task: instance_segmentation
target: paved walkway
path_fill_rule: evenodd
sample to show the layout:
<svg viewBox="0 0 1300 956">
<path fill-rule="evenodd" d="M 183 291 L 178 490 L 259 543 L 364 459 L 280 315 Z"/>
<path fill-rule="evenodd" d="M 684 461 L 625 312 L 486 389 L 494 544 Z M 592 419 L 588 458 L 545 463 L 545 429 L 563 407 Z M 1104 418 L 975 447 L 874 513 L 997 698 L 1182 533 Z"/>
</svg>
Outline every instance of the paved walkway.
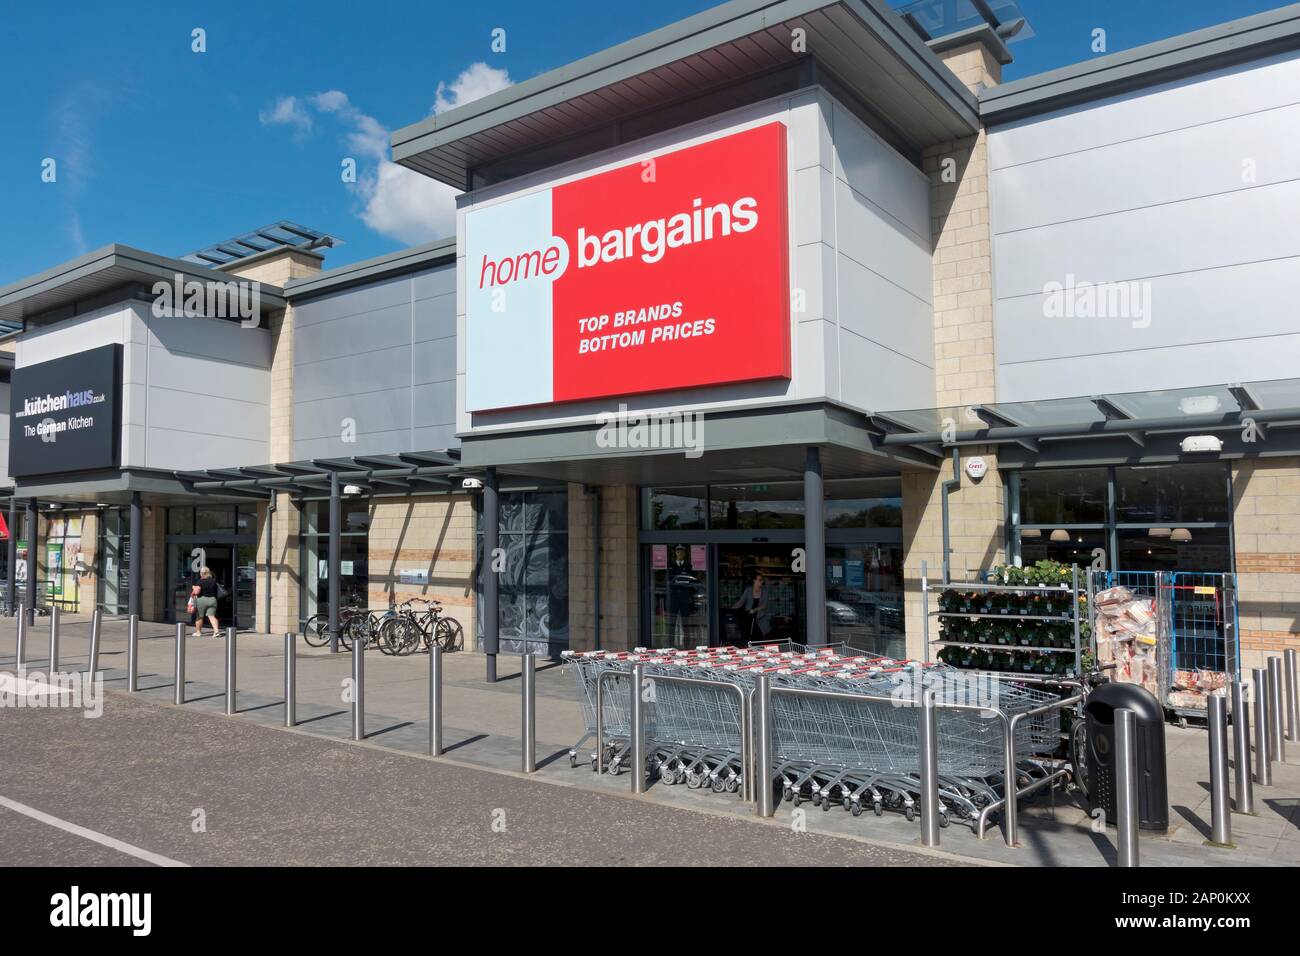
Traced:
<svg viewBox="0 0 1300 956">
<path fill-rule="evenodd" d="M 1255 789 L 1256 816 L 1233 814 L 1234 850 L 1205 847 L 1209 831 L 1208 758 L 1205 731 L 1167 727 L 1171 828 L 1165 836 L 1141 835 L 1141 854 L 1145 865 L 1300 865 L 1300 745 L 1291 744 L 1289 764 L 1274 764 L 1274 786 Z M 445 761 L 514 773 L 520 766 L 520 699 L 517 657 L 499 657 L 500 682 L 484 685 L 484 657 L 473 653 L 445 655 Z M 942 831 L 942 849 L 965 858 L 1022 865 L 1113 865 L 1115 830 L 1093 834 L 1086 811 L 1058 794 L 1047 794 L 1021 809 L 1021 849 L 1008 849 L 995 828 L 983 842 L 962 826 Z M 585 766 L 570 768 L 569 749 L 585 731 L 573 678 L 562 666 L 542 663 L 537 674 L 537 782 L 630 798 L 628 775 L 598 777 Z M 367 745 L 422 755 L 427 745 L 427 657 L 390 658 L 373 651 L 366 658 Z M 351 738 L 350 705 L 344 701 L 344 681 L 350 677 L 350 655 L 308 648 L 298 639 L 298 732 L 336 739 Z M 283 637 L 245 633 L 238 636 L 238 720 L 272 726 L 283 724 Z M 814 832 L 906 848 L 917 848 L 917 827 L 896 814 L 855 818 L 839 809 L 825 812 L 804 805 L 799 822 Z M 187 640 L 186 712 L 221 715 L 224 708 L 224 641 L 207 638 Z M 173 695 L 174 628 L 144 623 L 140 643 L 140 699 L 169 705 Z M 736 797 L 654 785 L 644 801 L 725 816 L 748 817 L 753 811 Z M 120 704 L 125 685 L 125 622 L 107 621 L 101 654 L 111 709 Z M 86 666 L 88 619 L 65 617 L 61 645 L 61 668 L 74 671 Z M 28 663 L 32 671 L 44 668 L 49 624 L 42 619 L 29 635 Z M 13 621 L 0 619 L 0 669 L 12 668 L 14 644 Z M 792 806 L 778 808 L 777 824 L 792 829 Z"/>
</svg>

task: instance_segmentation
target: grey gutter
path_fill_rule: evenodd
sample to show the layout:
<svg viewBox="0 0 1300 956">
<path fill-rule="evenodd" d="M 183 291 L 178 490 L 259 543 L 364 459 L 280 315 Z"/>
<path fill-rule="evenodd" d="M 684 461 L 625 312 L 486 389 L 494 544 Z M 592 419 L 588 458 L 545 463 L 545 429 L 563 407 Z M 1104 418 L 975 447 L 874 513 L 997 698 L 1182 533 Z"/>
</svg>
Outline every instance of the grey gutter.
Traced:
<svg viewBox="0 0 1300 956">
<path fill-rule="evenodd" d="M 827 7 L 841 5 L 879 36 L 910 72 L 927 85 L 974 130 L 978 128 L 979 101 L 883 0 L 734 0 L 506 88 L 459 107 L 402 128 L 391 134 L 392 160 L 398 164 L 411 157 L 718 46 Z"/>
<path fill-rule="evenodd" d="M 1273 10 L 989 88 L 980 94 L 980 117 L 986 125 L 994 125 L 1210 71 L 1300 48 L 1300 3 Z"/>
<path fill-rule="evenodd" d="M 1300 407 L 1196 415 L 1080 422 L 1056 425 L 1004 426 L 965 430 L 946 437 L 942 432 L 899 432 L 883 435 L 877 439 L 877 444 L 884 447 L 934 445 L 949 447 L 966 444 L 980 444 L 1023 443 L 1027 440 L 1074 440 L 1098 437 L 1126 437 L 1158 432 L 1191 433 L 1200 430 L 1208 431 L 1240 428 L 1245 417 L 1261 424 L 1300 424 Z"/>
<path fill-rule="evenodd" d="M 457 246 L 455 237 L 450 237 L 348 265 L 313 276 L 289 280 L 284 289 L 285 298 L 293 301 L 374 281 L 437 265 L 453 263 L 456 257 Z"/>
</svg>

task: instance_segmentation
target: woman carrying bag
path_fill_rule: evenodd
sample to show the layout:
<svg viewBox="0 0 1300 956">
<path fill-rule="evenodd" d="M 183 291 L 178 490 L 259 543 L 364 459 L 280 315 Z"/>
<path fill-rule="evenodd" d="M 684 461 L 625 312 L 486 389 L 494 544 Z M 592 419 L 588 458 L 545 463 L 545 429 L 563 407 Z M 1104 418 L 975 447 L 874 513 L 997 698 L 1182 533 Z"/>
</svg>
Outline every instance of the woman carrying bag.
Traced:
<svg viewBox="0 0 1300 956">
<path fill-rule="evenodd" d="M 220 637 L 219 621 L 217 614 L 217 603 L 224 590 L 212 574 L 211 569 L 204 565 L 200 570 L 199 580 L 193 585 L 191 599 L 195 614 L 195 631 L 193 636 L 197 638 L 202 636 L 202 625 L 205 616 L 211 625 L 214 637 Z"/>
</svg>

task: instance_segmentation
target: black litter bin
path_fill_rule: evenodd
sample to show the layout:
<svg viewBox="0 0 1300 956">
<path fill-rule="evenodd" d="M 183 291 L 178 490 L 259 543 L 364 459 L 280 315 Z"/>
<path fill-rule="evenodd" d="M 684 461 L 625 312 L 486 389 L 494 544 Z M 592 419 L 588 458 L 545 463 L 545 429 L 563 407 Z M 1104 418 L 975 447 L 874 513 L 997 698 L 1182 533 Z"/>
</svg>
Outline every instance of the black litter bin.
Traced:
<svg viewBox="0 0 1300 956">
<path fill-rule="evenodd" d="M 1155 697 L 1142 687 L 1132 684 L 1112 683 L 1100 686 L 1089 695 L 1084 711 L 1087 735 L 1088 786 L 1090 810 L 1103 808 L 1109 823 L 1116 823 L 1115 710 L 1126 708 L 1135 713 L 1135 755 L 1137 775 L 1137 798 L 1140 829 L 1166 831 L 1169 824 L 1167 770 L 1163 709 Z"/>
</svg>

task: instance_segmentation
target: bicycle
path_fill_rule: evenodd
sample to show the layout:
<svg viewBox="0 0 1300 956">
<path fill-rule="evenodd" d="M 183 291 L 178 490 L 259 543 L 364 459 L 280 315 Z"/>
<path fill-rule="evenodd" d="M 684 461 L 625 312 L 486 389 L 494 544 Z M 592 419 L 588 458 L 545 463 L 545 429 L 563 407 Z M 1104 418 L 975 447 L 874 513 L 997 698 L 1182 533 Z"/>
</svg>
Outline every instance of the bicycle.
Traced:
<svg viewBox="0 0 1300 956">
<path fill-rule="evenodd" d="M 346 650 L 351 650 L 353 635 L 360 634 L 365 642 L 370 639 L 373 629 L 370 619 L 373 613 L 358 604 L 350 603 L 341 606 L 339 610 L 339 644 Z M 330 643 L 329 614 L 322 612 L 311 616 L 303 623 L 303 637 L 306 644 L 312 647 L 324 647 Z"/>
<path fill-rule="evenodd" d="M 429 651 L 435 643 L 448 653 L 463 650 L 464 632 L 463 627 L 456 618 L 444 617 L 442 605 L 437 602 L 420 599 L 426 606 L 425 611 L 418 616 L 425 650 Z"/>
</svg>

